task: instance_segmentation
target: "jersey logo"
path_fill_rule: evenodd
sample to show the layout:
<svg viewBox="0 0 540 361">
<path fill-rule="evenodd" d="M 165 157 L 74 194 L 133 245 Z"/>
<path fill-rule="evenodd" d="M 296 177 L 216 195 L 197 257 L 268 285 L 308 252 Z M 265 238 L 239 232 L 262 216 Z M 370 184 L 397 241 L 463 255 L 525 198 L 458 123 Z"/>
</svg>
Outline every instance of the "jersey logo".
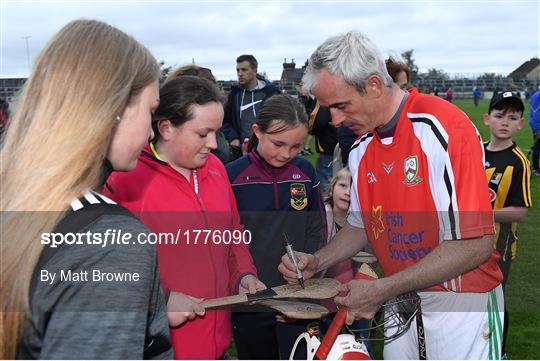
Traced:
<svg viewBox="0 0 540 361">
<path fill-rule="evenodd" d="M 367 175 L 368 180 L 368 184 L 371 184 L 377 182 L 377 180 L 374 173 L 372 172 L 368 172 Z"/>
<path fill-rule="evenodd" d="M 390 173 L 392 170 L 395 163 L 395 161 L 394 161 L 389 164 L 385 164 L 387 163 L 382 162 L 382 165 L 384 169 L 387 174 L 391 174 Z"/>
<path fill-rule="evenodd" d="M 303 210 L 307 206 L 308 202 L 307 196 L 306 189 L 305 185 L 301 183 L 292 183 L 290 186 L 290 192 L 291 196 L 290 203 L 292 207 L 296 210 Z"/>
<path fill-rule="evenodd" d="M 404 164 L 404 169 L 405 179 L 403 183 L 408 186 L 413 186 L 421 182 L 423 180 L 417 176 L 418 170 L 418 160 L 417 156 L 410 156 L 405 159 Z"/>
<path fill-rule="evenodd" d="M 259 176 L 246 176 L 245 179 L 245 181 L 256 180 L 261 180 L 261 177 Z"/>
<path fill-rule="evenodd" d="M 494 173 L 491 178 L 490 181 L 490 183 L 497 185 L 499 184 L 501 179 L 503 175 L 502 173 Z"/>
<path fill-rule="evenodd" d="M 382 205 L 378 205 L 380 206 L 372 206 L 371 219 L 371 229 L 375 239 L 378 239 L 380 235 L 385 229 L 384 224 L 382 218 Z"/>
<path fill-rule="evenodd" d="M 241 105 L 240 109 L 240 113 L 241 113 L 245 110 L 253 106 L 254 106 L 259 103 L 263 101 L 262 100 L 258 100 L 244 105 Z"/>
</svg>

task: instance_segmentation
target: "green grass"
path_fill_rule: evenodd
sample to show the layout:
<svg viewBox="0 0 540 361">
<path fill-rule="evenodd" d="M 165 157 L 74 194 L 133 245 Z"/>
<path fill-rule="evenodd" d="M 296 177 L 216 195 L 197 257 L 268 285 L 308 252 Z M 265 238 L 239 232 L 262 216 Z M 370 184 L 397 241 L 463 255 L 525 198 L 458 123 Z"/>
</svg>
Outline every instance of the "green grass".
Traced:
<svg viewBox="0 0 540 361">
<path fill-rule="evenodd" d="M 540 211 L 538 202 L 540 198 L 540 178 L 532 176 L 531 183 L 533 206 L 528 212 L 526 219 L 518 225 L 518 249 L 516 258 L 513 262 L 508 283 L 506 287 L 506 300 L 508 309 L 511 313 L 507 347 L 507 355 L 509 359 L 540 359 L 540 351 L 537 346 L 540 339 L 540 290 L 539 286 L 540 274 L 540 268 L 537 263 L 540 258 L 540 245 L 539 241 L 540 225 Z M 472 100 L 459 100 L 454 103 L 467 113 L 478 129 L 484 140 L 489 139 L 489 129 L 483 124 L 482 117 L 488 108 L 489 100 L 481 100 L 478 108 L 474 107 Z M 528 124 L 513 137 L 516 142 L 526 154 L 532 145 L 531 130 Z M 529 107 L 527 103 L 524 118 L 528 121 Z"/>
</svg>

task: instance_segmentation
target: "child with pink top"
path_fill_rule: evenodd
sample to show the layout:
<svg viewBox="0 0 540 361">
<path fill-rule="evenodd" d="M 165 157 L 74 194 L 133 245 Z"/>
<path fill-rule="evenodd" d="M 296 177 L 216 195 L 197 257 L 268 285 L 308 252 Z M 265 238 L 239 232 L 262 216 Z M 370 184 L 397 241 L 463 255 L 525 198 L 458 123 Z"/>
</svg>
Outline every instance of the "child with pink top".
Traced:
<svg viewBox="0 0 540 361">
<path fill-rule="evenodd" d="M 325 207 L 327 218 L 328 239 L 330 243 L 332 238 L 343 226 L 347 221 L 347 215 L 350 203 L 351 174 L 349 168 L 345 167 L 335 174 L 329 186 L 327 195 L 325 199 Z M 330 277 L 338 280 L 342 283 L 347 283 L 353 279 L 357 269 L 352 259 L 346 259 L 329 268 L 324 277 Z M 370 322 L 367 320 L 356 320 L 349 328 L 352 330 L 358 329 L 363 331 L 354 332 L 356 336 L 364 339 L 369 337 L 369 332 L 364 330 L 368 329 Z M 332 313 L 337 311 L 334 301 L 328 302 L 323 301 L 323 305 L 327 307 Z M 326 328 L 332 320 L 334 313 L 323 319 L 323 328 Z M 371 345 L 368 340 L 363 340 L 371 355 Z"/>
<path fill-rule="evenodd" d="M 327 196 L 325 199 L 325 207 L 327 218 L 328 240 L 330 241 L 335 234 L 341 229 L 346 222 L 350 199 L 351 173 L 346 166 L 338 172 L 333 178 L 329 186 Z M 342 283 L 348 282 L 354 278 L 353 260 L 347 259 L 335 265 L 328 270 L 326 277 L 336 278 Z"/>
</svg>

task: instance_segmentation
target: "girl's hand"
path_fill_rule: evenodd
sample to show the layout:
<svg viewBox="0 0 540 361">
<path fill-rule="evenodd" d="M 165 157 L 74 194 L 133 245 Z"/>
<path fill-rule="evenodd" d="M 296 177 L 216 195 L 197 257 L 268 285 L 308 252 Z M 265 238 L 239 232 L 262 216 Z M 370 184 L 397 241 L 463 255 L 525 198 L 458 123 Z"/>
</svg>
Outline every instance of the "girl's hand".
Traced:
<svg viewBox="0 0 540 361">
<path fill-rule="evenodd" d="M 177 327 L 189 320 L 193 320 L 196 316 L 202 317 L 205 313 L 205 309 L 199 304 L 204 300 L 177 292 L 171 292 L 169 298 L 167 305 L 168 322 L 170 327 Z"/>
<path fill-rule="evenodd" d="M 239 286 L 239 294 L 246 293 L 250 293 L 252 294 L 265 289 L 267 288 L 265 284 L 263 283 L 253 275 L 252 274 L 248 274 L 244 276 L 241 279 Z"/>
</svg>

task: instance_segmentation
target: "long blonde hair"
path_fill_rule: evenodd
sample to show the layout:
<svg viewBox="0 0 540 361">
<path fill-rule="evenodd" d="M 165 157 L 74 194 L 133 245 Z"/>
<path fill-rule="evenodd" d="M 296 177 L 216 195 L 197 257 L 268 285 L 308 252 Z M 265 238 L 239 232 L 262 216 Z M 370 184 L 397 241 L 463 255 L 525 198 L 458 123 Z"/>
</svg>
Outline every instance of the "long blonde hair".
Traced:
<svg viewBox="0 0 540 361">
<path fill-rule="evenodd" d="M 337 183 L 340 179 L 340 178 L 344 176 L 348 176 L 350 182 L 350 180 L 351 174 L 349 169 L 346 165 L 345 167 L 339 170 L 333 177 L 329 185 L 326 193 L 326 197 L 324 199 L 324 203 L 326 203 L 333 207 L 334 205 L 333 197 L 334 195 L 334 189 Z"/>
<path fill-rule="evenodd" d="M 77 20 L 66 25 L 48 42 L 35 61 L 32 72 L 19 97 L 15 112 L 6 134 L 0 154 L 0 188 L 1 233 L 0 298 L 1 302 L 0 355 L 3 359 L 15 357 L 25 315 L 29 308 L 28 296 L 30 280 L 43 247 L 40 242 L 40 234 L 52 231 L 73 199 L 80 196 L 86 189 L 97 187 L 101 165 L 106 157 L 117 120 L 131 99 L 159 77 L 159 66 L 149 51 L 129 35 L 105 23 L 91 20 Z"/>
</svg>

